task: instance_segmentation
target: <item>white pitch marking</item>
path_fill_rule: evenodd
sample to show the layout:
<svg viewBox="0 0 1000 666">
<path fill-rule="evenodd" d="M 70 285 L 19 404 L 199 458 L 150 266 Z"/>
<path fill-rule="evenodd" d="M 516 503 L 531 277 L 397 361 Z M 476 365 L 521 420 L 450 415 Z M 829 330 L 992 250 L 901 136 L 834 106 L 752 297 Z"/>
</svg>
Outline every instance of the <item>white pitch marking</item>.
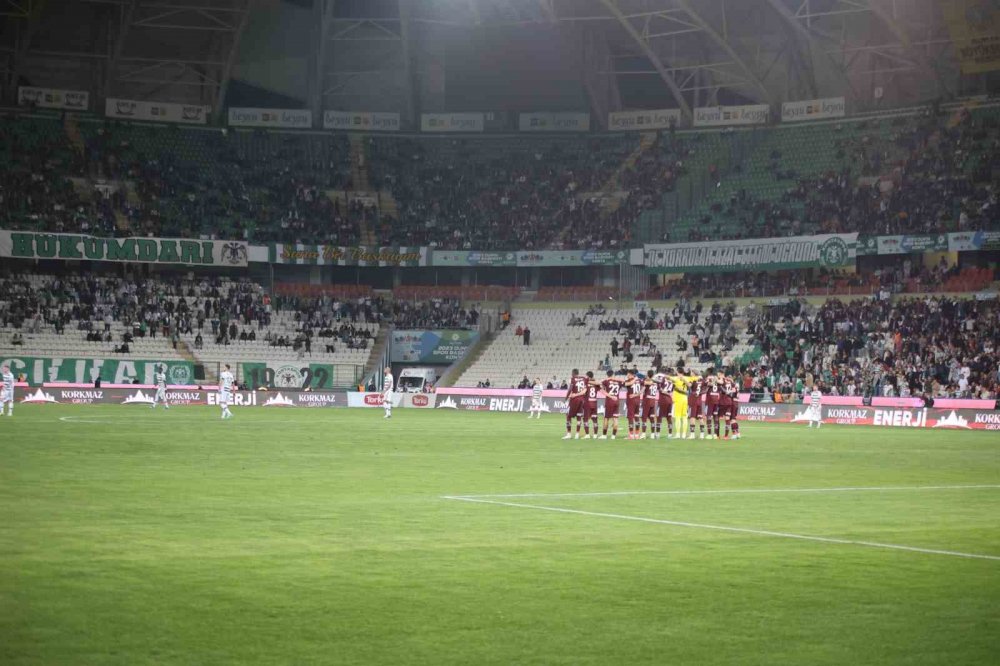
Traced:
<svg viewBox="0 0 1000 666">
<path fill-rule="evenodd" d="M 1000 556 L 978 554 L 944 550 L 922 548 L 903 545 L 815 536 L 756 529 L 668 520 L 628 515 L 586 511 L 566 508 L 514 503 L 468 497 L 446 496 L 441 499 L 506 506 L 606 518 L 693 528 L 740 533 L 817 542 L 907 551 L 918 553 L 1000 561 Z"/>
<path fill-rule="evenodd" d="M 825 493 L 848 492 L 881 491 L 936 490 L 987 489 L 1000 489 L 1000 484 L 979 484 L 972 485 L 895 486 L 873 487 L 788 488 L 770 489 L 717 489 L 695 490 L 649 490 L 569 493 L 532 493 L 510 494 L 484 494 L 453 496 L 446 496 L 447 499 L 498 498 L 569 497 L 590 497 L 644 495 L 703 495 L 732 494 L 771 493 Z"/>
</svg>

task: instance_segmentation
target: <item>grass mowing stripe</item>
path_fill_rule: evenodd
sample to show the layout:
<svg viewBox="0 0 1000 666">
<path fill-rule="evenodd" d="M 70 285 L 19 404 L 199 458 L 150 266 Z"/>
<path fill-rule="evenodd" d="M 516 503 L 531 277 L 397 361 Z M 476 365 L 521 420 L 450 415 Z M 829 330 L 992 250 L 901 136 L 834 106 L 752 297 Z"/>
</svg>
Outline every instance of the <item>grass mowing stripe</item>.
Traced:
<svg viewBox="0 0 1000 666">
<path fill-rule="evenodd" d="M 443 499 L 530 509 L 657 524 L 731 532 L 844 545 L 849 545 L 906 551 L 924 554 L 950 556 L 966 558 L 1000 561 L 1000 556 L 924 548 L 895 544 L 834 538 L 757 529 L 669 520 L 618 514 L 508 502 L 470 497 L 444 496 Z"/>
</svg>

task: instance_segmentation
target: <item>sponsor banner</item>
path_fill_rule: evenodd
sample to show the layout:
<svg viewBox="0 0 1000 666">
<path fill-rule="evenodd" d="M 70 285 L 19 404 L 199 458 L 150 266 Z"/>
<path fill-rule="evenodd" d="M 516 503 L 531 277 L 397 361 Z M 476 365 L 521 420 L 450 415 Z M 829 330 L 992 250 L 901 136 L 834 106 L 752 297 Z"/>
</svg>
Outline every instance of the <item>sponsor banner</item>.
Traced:
<svg viewBox="0 0 1000 666">
<path fill-rule="evenodd" d="M 108 117 L 124 119 L 189 124 L 207 124 L 211 108 L 207 106 L 144 101 L 112 98 L 106 98 L 105 112 Z"/>
<path fill-rule="evenodd" d="M 731 106 L 699 107 L 694 109 L 693 126 L 700 127 L 766 124 L 770 117 L 770 106 L 766 104 L 759 104 L 755 105 Z"/>
<path fill-rule="evenodd" d="M 82 388 L 78 387 L 64 388 L 57 385 L 49 385 L 43 388 L 18 390 L 21 397 L 18 402 L 32 404 L 99 404 L 152 405 L 156 389 L 152 386 L 135 386 L 127 388 Z M 233 393 L 233 404 L 239 406 L 284 407 L 346 407 L 348 403 L 346 391 L 311 391 L 283 390 L 278 392 L 258 391 L 238 391 Z M 218 405 L 218 391 L 199 387 L 167 387 L 166 400 L 172 406 L 195 405 Z"/>
<path fill-rule="evenodd" d="M 829 98 L 788 102 L 782 103 L 782 122 L 791 122 L 835 118 L 840 118 L 846 115 L 845 97 Z"/>
<path fill-rule="evenodd" d="M 100 238 L 86 235 L 27 232 L 0 230 L 0 257 L 8 257 L 32 259 L 85 260 L 130 263 L 146 263 L 225 266 L 229 267 L 246 266 L 248 262 L 248 244 L 243 241 L 214 241 L 156 238 Z"/>
<path fill-rule="evenodd" d="M 600 265 L 618 265 L 626 261 L 626 250 L 583 250 L 543 251 L 524 251 L 516 253 L 516 266 L 523 267 L 581 266 Z"/>
<path fill-rule="evenodd" d="M 266 388 L 271 389 L 332 389 L 332 381 L 334 374 L 334 367 L 330 364 L 282 362 L 265 362 L 242 362 L 243 377 L 250 389 Z"/>
<path fill-rule="evenodd" d="M 393 330 L 391 334 L 390 360 L 395 363 L 450 364 L 463 358 L 479 339 L 478 331 L 458 330 Z"/>
<path fill-rule="evenodd" d="M 380 392 L 348 392 L 347 397 L 348 407 L 355 408 L 379 408 L 383 406 L 383 394 Z M 393 406 L 399 406 L 401 399 L 401 394 L 394 392 Z"/>
<path fill-rule="evenodd" d="M 968 232 L 957 232 L 948 234 L 947 249 L 950 251 L 961 251 L 1000 250 L 1000 231 L 972 231 Z"/>
<path fill-rule="evenodd" d="M 877 254 L 882 255 L 948 251 L 949 242 L 946 234 L 928 235 L 897 235 L 879 236 L 876 238 Z"/>
<path fill-rule="evenodd" d="M 375 247 L 361 246 L 349 247 L 326 245 L 282 244 L 269 245 L 269 263 L 292 264 L 384 267 L 400 266 L 409 267 L 428 265 L 429 248 L 410 246 Z"/>
<path fill-rule="evenodd" d="M 952 0 L 939 3 L 952 40 L 954 49 L 963 74 L 976 74 L 1000 69 L 1000 31 L 996 28 L 1000 18 L 1000 6 L 995 2 L 988 2 L 981 0 Z"/>
<path fill-rule="evenodd" d="M 436 395 L 432 393 L 404 393 L 400 395 L 399 407 L 411 408 L 434 409 L 436 402 Z"/>
<path fill-rule="evenodd" d="M 348 111 L 326 110 L 323 116 L 323 125 L 324 129 L 351 131 L 399 131 L 401 125 L 400 114 L 388 112 L 364 112 Z"/>
<path fill-rule="evenodd" d="M 825 423 L 840 425 L 863 425 L 898 428 L 918 428 L 971 429 L 1000 431 L 1000 412 L 980 409 L 953 409 L 904 407 L 846 406 L 823 404 L 822 417 Z M 740 403 L 739 408 L 739 419 L 746 421 L 805 423 L 809 420 L 808 411 L 810 406 L 803 404 Z"/>
<path fill-rule="evenodd" d="M 873 256 L 878 254 L 878 245 L 877 241 L 878 237 L 874 236 L 863 236 L 859 235 L 856 246 L 856 256 Z"/>
<path fill-rule="evenodd" d="M 230 107 L 228 113 L 228 125 L 232 127 L 257 127 L 295 129 L 307 129 L 312 127 L 312 114 L 310 110 L 302 109 L 237 108 L 239 107 Z"/>
<path fill-rule="evenodd" d="M 517 265 L 517 253 L 512 252 L 462 251 L 436 250 L 429 253 L 430 260 L 429 265 L 438 266 L 486 266 L 513 267 Z"/>
<path fill-rule="evenodd" d="M 643 249 L 643 262 L 649 272 L 672 273 L 701 272 L 713 271 L 718 272 L 751 270 L 755 271 L 813 267 L 841 267 L 853 264 L 856 257 L 857 233 L 778 238 L 750 239 L 732 241 L 706 242 L 663 245 L 645 245 Z"/>
<path fill-rule="evenodd" d="M 532 113 L 519 113 L 519 130 L 525 132 L 585 132 L 590 130 L 590 113 L 568 112 L 532 112 Z"/>
<path fill-rule="evenodd" d="M 648 130 L 668 129 L 672 126 L 679 127 L 681 123 L 681 111 L 677 109 L 662 109 L 658 110 L 631 111 L 611 112 L 608 117 L 608 131 Z"/>
<path fill-rule="evenodd" d="M 194 383 L 194 367 L 191 362 L 172 360 L 138 360 L 18 356 L 20 357 L 0 357 L 0 365 L 9 365 L 13 374 L 18 375 L 23 373 L 31 384 L 42 384 L 56 382 L 62 382 L 76 384 L 92 384 L 98 375 L 104 384 L 130 384 L 137 378 L 141 384 L 153 385 L 156 367 L 162 365 L 166 366 L 167 382 L 172 385 L 188 385 Z"/>
<path fill-rule="evenodd" d="M 18 104 L 22 106 L 34 106 L 40 108 L 75 110 L 87 110 L 89 106 L 89 95 L 87 91 L 53 89 L 27 86 L 19 86 L 18 91 Z"/>
<path fill-rule="evenodd" d="M 484 113 L 426 113 L 421 115 L 421 131 L 426 132 L 484 132 L 485 117 Z"/>
</svg>

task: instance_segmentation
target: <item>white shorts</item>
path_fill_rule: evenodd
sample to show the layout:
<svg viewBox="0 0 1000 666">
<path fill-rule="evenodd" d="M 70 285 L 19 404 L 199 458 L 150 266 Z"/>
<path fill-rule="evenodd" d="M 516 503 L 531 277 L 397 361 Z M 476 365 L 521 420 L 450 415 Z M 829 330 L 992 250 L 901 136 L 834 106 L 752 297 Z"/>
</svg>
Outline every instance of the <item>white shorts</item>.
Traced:
<svg viewBox="0 0 1000 666">
<path fill-rule="evenodd" d="M 387 404 L 391 407 L 394 397 L 394 392 L 388 391 L 383 393 L 383 405 Z"/>
<path fill-rule="evenodd" d="M 533 398 L 531 406 L 533 410 L 540 410 L 542 406 L 542 399 L 540 398 Z"/>
<path fill-rule="evenodd" d="M 2 390 L 0 393 L 0 404 L 10 402 L 14 402 L 14 396 L 13 391 L 6 390 Z"/>
<path fill-rule="evenodd" d="M 807 415 L 810 420 L 817 421 L 822 420 L 822 411 L 821 406 L 817 405 L 815 406 L 810 406 L 807 411 Z"/>
<path fill-rule="evenodd" d="M 220 391 L 218 401 L 220 406 L 227 406 L 230 404 L 232 397 L 231 392 L 227 391 Z"/>
<path fill-rule="evenodd" d="M 166 388 L 158 388 L 156 392 L 154 400 L 157 401 L 161 401 L 166 402 Z"/>
</svg>

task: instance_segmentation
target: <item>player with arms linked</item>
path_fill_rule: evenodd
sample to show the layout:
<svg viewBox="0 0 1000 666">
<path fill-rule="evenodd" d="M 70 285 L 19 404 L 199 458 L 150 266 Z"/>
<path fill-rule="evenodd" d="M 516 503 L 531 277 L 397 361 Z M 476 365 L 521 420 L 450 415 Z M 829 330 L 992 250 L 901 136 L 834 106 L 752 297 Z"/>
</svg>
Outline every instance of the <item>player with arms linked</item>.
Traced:
<svg viewBox="0 0 1000 666">
<path fill-rule="evenodd" d="M 588 378 L 579 374 L 579 369 L 573 369 L 572 373 L 568 386 L 567 394 L 568 406 L 566 418 L 566 433 L 563 439 L 569 439 L 573 438 L 571 425 L 574 418 L 576 419 L 576 431 L 575 438 L 580 439 L 581 422 L 587 397 L 588 382 Z"/>
</svg>

